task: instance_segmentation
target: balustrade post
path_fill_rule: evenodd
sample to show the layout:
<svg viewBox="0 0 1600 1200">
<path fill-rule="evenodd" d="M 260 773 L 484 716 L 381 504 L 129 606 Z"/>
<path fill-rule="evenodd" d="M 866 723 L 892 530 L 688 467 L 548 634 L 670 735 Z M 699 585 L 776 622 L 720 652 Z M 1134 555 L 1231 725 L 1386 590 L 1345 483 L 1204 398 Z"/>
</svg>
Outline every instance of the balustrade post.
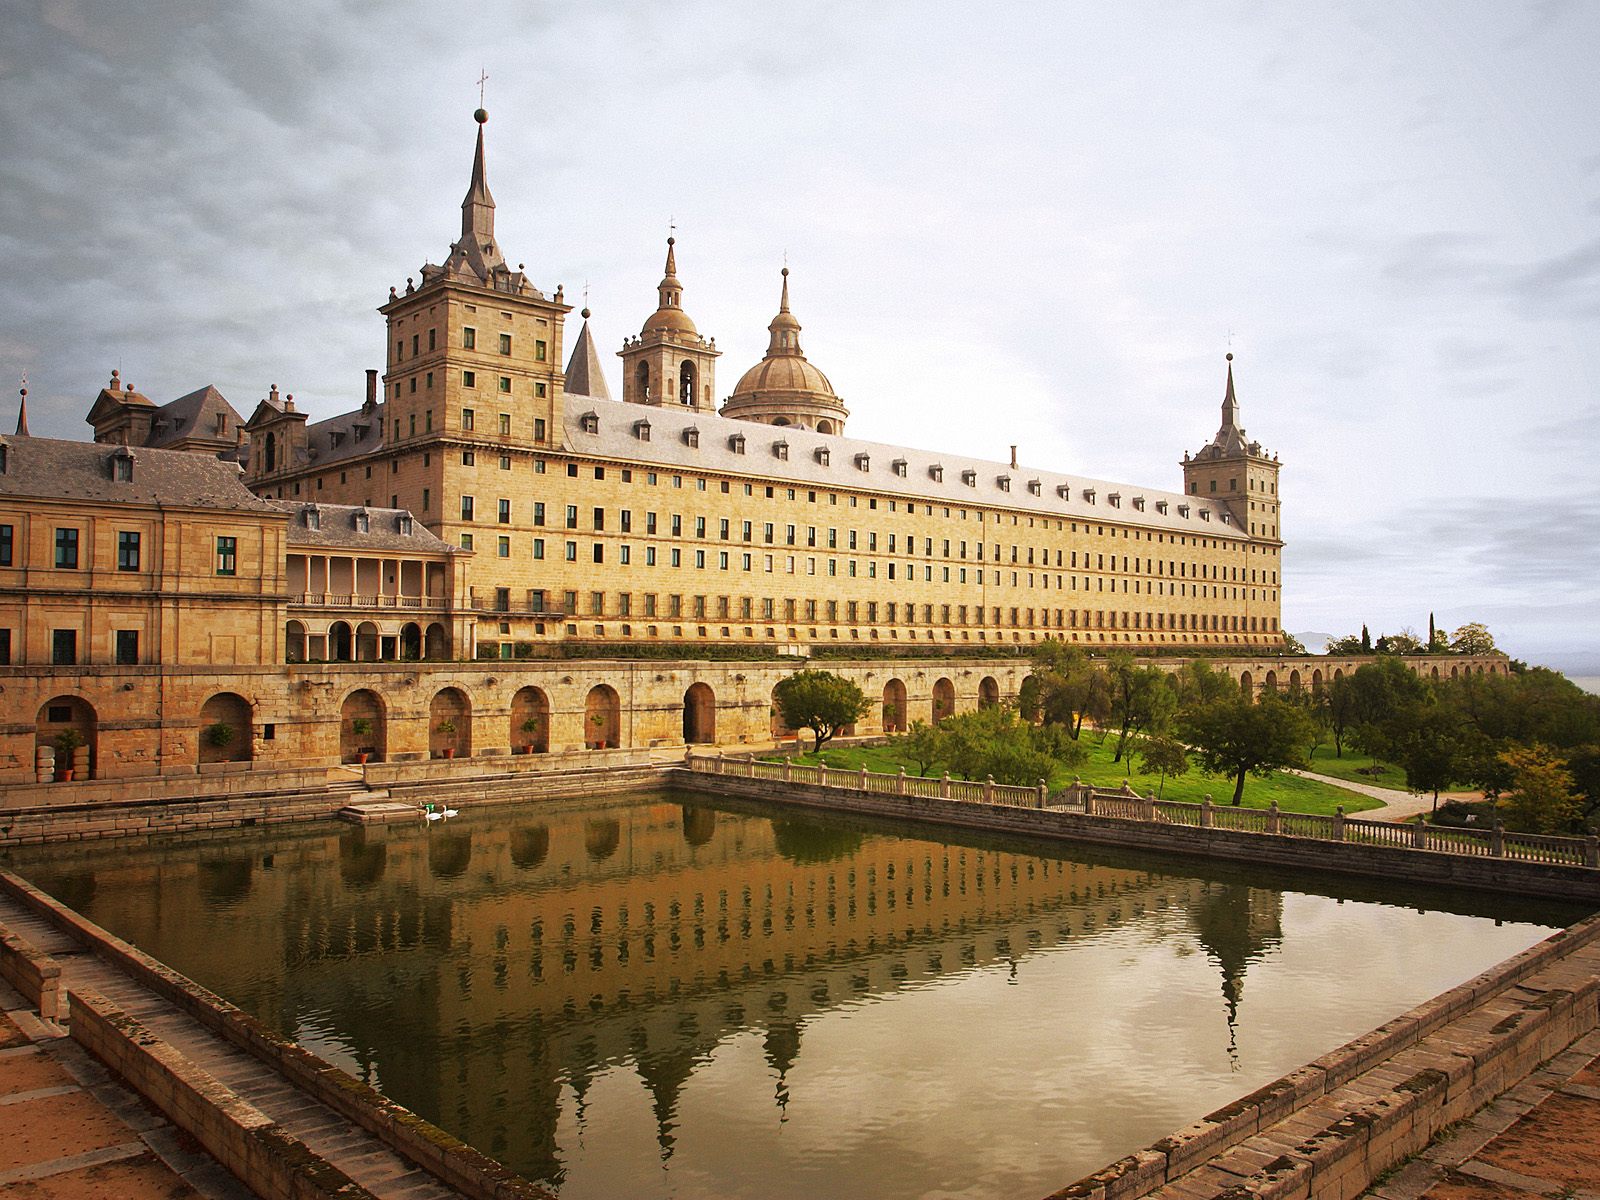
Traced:
<svg viewBox="0 0 1600 1200">
<path fill-rule="evenodd" d="M 1143 810 L 1143 819 L 1148 822 L 1153 823 L 1156 821 L 1156 796 L 1153 790 L 1148 798 L 1144 798 L 1142 806 Z"/>
<path fill-rule="evenodd" d="M 792 781 L 792 760 L 785 756 L 783 764 L 782 773 L 783 782 L 788 783 Z"/>
<path fill-rule="evenodd" d="M 1094 789 L 1090 786 L 1074 783 L 1077 787 L 1081 788 L 1081 797 L 1084 812 L 1086 816 L 1093 816 L 1095 805 Z"/>
<path fill-rule="evenodd" d="M 950 796 L 950 776 L 948 771 L 945 771 L 942 778 L 940 794 L 941 798 L 948 799 Z"/>
<path fill-rule="evenodd" d="M 1213 804 L 1210 796 L 1206 795 L 1203 799 L 1200 806 L 1199 821 L 1200 827 L 1205 828 L 1212 827 L 1214 819 L 1213 810 Z"/>
<path fill-rule="evenodd" d="M 993 805 L 994 800 L 994 789 L 995 785 L 992 775 L 988 775 L 985 780 L 984 789 L 984 803 Z"/>
<path fill-rule="evenodd" d="M 864 765 L 860 768 L 859 777 L 859 790 L 865 793 L 868 789 L 868 770 Z"/>
<path fill-rule="evenodd" d="M 1345 840 L 1345 808 L 1341 805 L 1336 807 L 1331 825 L 1332 839 L 1341 842 Z"/>
<path fill-rule="evenodd" d="M 906 772 L 904 766 L 901 766 L 898 773 L 896 794 L 900 796 L 905 796 L 907 791 L 906 782 Z"/>
<path fill-rule="evenodd" d="M 1502 822 L 1497 818 L 1493 822 L 1490 835 L 1490 854 L 1495 857 L 1503 857 L 1505 852 L 1504 843 L 1504 830 Z"/>
<path fill-rule="evenodd" d="M 1277 834 L 1281 832 L 1281 814 L 1278 803 L 1275 799 L 1270 803 L 1267 815 L 1267 833 L 1272 834 Z"/>
<path fill-rule="evenodd" d="M 725 773 L 725 753 L 719 750 L 715 762 L 714 773 L 721 775 Z"/>
<path fill-rule="evenodd" d="M 1422 849 L 1426 847 L 1426 825 L 1420 816 L 1412 827 L 1412 835 L 1411 844 L 1413 848 Z"/>
<path fill-rule="evenodd" d="M 1036 807 L 1042 809 L 1047 806 L 1048 796 L 1048 789 L 1045 780 L 1039 779 L 1037 787 L 1037 802 Z"/>
<path fill-rule="evenodd" d="M 1600 837 L 1591 835 L 1586 838 L 1585 859 L 1585 865 L 1591 868 L 1600 867 Z"/>
</svg>

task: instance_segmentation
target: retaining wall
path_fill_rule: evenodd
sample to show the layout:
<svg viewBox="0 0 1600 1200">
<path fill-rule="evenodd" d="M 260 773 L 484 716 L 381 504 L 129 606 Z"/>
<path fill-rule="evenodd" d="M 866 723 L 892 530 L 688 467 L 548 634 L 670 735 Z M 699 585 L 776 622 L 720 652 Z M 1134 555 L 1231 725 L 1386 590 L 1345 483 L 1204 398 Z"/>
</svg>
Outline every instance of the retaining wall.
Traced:
<svg viewBox="0 0 1600 1200">
<path fill-rule="evenodd" d="M 60 989 L 60 966 L 53 958 L 4 926 L 0 924 L 0 978 L 12 986 L 25 999 L 34 1004 L 41 1017 L 57 1023 L 65 1018 L 65 999 Z"/>
</svg>

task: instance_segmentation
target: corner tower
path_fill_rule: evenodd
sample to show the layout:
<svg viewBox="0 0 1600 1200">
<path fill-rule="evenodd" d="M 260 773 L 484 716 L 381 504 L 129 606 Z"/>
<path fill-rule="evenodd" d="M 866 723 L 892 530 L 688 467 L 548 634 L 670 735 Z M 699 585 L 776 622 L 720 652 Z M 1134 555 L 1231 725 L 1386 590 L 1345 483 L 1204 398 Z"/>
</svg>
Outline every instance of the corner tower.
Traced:
<svg viewBox="0 0 1600 1200">
<path fill-rule="evenodd" d="M 769 347 L 762 361 L 745 372 L 721 410 L 723 416 L 780 426 L 799 426 L 827 434 L 842 434 L 848 413 L 825 375 L 807 360 L 800 346 L 801 325 L 789 309 L 788 268 L 783 267 L 780 310 L 769 325 Z"/>
<path fill-rule="evenodd" d="M 645 322 L 639 335 L 626 341 L 619 355 L 623 361 L 623 402 L 654 405 L 673 404 L 707 412 L 714 412 L 714 361 L 721 354 L 715 347 L 715 340 L 702 337 L 682 306 L 682 286 L 677 276 L 674 237 L 668 237 L 664 275 L 658 286 L 658 308 Z"/>
<path fill-rule="evenodd" d="M 533 286 L 520 265 L 514 270 L 506 263 L 494 233 L 495 204 L 487 184 L 484 128 L 489 115 L 481 107 L 473 115 L 478 125 L 475 155 L 468 189 L 461 206 L 461 232 L 442 265 L 423 264 L 418 285 L 408 278 L 403 293 L 393 288 L 381 309 L 388 322 L 387 354 L 382 393 L 385 443 L 390 447 L 440 437 L 551 447 L 559 440 L 563 376 L 562 332 L 567 306 L 559 286 L 552 298 Z"/>
<path fill-rule="evenodd" d="M 1227 510 L 1235 526 L 1255 540 L 1280 543 L 1278 486 L 1280 465 L 1276 455 L 1269 455 L 1258 441 L 1249 440 L 1238 419 L 1231 352 L 1226 355 L 1227 371 L 1220 428 L 1210 443 L 1195 454 L 1183 456 L 1185 492 L 1215 502 Z"/>
</svg>

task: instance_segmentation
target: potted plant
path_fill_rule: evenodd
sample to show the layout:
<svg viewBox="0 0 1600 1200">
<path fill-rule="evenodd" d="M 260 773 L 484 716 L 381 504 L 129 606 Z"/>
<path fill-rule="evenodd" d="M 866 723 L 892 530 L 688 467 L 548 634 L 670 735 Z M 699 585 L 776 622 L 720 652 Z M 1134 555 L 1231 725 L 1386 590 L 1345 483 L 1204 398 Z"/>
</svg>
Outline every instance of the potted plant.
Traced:
<svg viewBox="0 0 1600 1200">
<path fill-rule="evenodd" d="M 231 745 L 235 738 L 236 732 L 232 726 L 224 722 L 219 721 L 207 726 L 202 733 L 206 744 L 214 748 L 223 749 Z"/>
<path fill-rule="evenodd" d="M 83 736 L 75 729 L 67 728 L 58 733 L 53 740 L 56 756 L 58 781 L 69 782 L 74 779 L 75 773 L 72 763 L 75 751 L 85 744 Z"/>
<path fill-rule="evenodd" d="M 373 732 L 373 724 L 370 718 L 362 717 L 355 717 L 351 721 L 350 725 L 352 736 L 359 739 L 368 737 Z M 356 750 L 355 755 L 357 763 L 364 764 L 368 761 L 371 751 L 369 747 L 362 746 Z"/>
<path fill-rule="evenodd" d="M 446 717 L 438 722 L 434 731 L 443 738 L 452 739 L 456 732 L 456 725 L 451 718 Z M 456 747 L 452 744 L 442 747 L 443 758 L 453 759 Z"/>
<path fill-rule="evenodd" d="M 524 744 L 524 753 L 531 755 L 533 751 L 533 735 L 538 731 L 541 721 L 540 716 L 534 715 L 524 720 L 521 725 L 521 729 L 527 737 Z"/>
</svg>

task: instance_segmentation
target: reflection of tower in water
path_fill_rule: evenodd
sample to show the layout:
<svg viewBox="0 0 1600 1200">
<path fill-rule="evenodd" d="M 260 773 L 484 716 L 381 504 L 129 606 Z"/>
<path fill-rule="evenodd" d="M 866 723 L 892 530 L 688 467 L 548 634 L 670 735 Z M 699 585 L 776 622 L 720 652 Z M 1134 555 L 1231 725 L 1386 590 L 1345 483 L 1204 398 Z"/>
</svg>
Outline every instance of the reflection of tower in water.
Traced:
<svg viewBox="0 0 1600 1200">
<path fill-rule="evenodd" d="M 1281 942 L 1282 893 L 1234 884 L 1208 883 L 1189 909 L 1197 937 L 1210 958 L 1220 967 L 1229 1035 L 1228 1054 L 1237 1070 L 1237 1014 L 1242 998 L 1246 971 L 1250 964 L 1262 959 Z"/>
</svg>

